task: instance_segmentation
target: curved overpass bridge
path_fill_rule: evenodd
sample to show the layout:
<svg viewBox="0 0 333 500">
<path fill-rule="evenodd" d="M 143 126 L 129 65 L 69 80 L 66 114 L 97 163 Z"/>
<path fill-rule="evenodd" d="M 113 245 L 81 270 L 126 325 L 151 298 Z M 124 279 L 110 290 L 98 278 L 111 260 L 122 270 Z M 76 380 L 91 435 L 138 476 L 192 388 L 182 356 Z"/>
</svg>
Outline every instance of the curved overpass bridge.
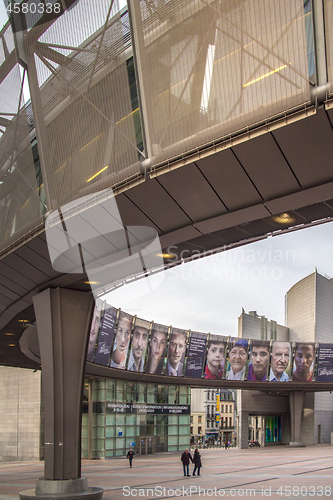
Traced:
<svg viewBox="0 0 333 500">
<path fill-rule="evenodd" d="M 41 320 L 44 331 L 55 332 L 56 345 L 62 336 L 52 305 L 62 314 L 61 299 L 51 298 L 54 289 L 83 296 L 87 308 L 91 306 L 91 287 L 95 295 L 112 286 L 192 259 L 312 224 L 330 221 L 333 215 L 332 122 L 333 94 L 332 3 L 325 0 L 268 2 L 239 1 L 235 2 L 171 0 L 156 3 L 130 1 L 126 9 L 114 1 L 86 2 L 61 1 L 60 12 L 12 12 L 10 22 L 0 32 L 0 199 L 1 217 L 0 240 L 0 364 L 36 368 L 40 363 L 25 356 L 18 345 L 26 324 L 35 324 L 38 297 L 49 295 L 47 314 Z M 83 372 L 86 317 L 82 319 L 78 340 L 83 346 L 77 374 L 78 382 Z M 67 241 L 48 246 L 45 223 Z M 99 285 L 92 285 L 91 272 L 99 272 Z M 132 265 L 133 248 L 140 261 Z M 81 232 L 76 231 L 76 220 L 82 220 Z M 46 477 L 54 479 L 54 471 L 47 470 Z M 87 364 L 87 374 L 97 368 Z M 158 240 L 159 256 L 152 242 Z M 150 229 L 135 231 L 135 227 Z"/>
</svg>

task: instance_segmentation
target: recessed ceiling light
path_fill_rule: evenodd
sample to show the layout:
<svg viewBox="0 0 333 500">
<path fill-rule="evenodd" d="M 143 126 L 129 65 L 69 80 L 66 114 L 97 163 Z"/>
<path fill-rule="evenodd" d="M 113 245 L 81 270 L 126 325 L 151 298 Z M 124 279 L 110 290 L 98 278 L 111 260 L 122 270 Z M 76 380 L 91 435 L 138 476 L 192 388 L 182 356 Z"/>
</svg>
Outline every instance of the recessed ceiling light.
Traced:
<svg viewBox="0 0 333 500">
<path fill-rule="evenodd" d="M 7 336 L 14 336 L 14 334 L 12 333 L 8 333 L 10 332 L 4 334 Z"/>
<path fill-rule="evenodd" d="M 295 220 L 292 216 L 287 213 L 282 213 L 272 218 L 277 222 L 283 224 L 289 224 L 295 222 Z"/>
<path fill-rule="evenodd" d="M 177 257 L 177 255 L 169 253 L 160 253 L 156 255 L 159 257 L 161 257 L 167 259 L 176 259 Z"/>
</svg>

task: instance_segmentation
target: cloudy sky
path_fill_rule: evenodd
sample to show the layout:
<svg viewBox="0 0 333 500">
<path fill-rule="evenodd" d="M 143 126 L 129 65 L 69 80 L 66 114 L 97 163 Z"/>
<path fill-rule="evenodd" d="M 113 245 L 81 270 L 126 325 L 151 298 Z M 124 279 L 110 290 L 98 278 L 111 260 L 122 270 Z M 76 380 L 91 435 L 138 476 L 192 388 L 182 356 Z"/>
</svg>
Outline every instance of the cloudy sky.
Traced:
<svg viewBox="0 0 333 500">
<path fill-rule="evenodd" d="M 298 281 L 313 272 L 316 266 L 320 274 L 333 277 L 333 261 L 332 257 L 333 239 L 333 223 L 325 223 L 317 226 L 270 238 L 233 250 L 200 259 L 194 262 L 184 264 L 163 273 L 164 280 L 152 292 L 146 293 L 147 284 L 142 280 L 122 287 L 103 297 L 110 304 L 142 318 L 164 324 L 187 329 L 231 335 L 237 334 L 237 319 L 244 307 L 246 312 L 255 310 L 259 313 L 284 325 L 284 295 Z"/>
<path fill-rule="evenodd" d="M 8 16 L 6 12 L 5 7 L 3 0 L 0 0 L 0 30 L 8 20 Z"/>
</svg>

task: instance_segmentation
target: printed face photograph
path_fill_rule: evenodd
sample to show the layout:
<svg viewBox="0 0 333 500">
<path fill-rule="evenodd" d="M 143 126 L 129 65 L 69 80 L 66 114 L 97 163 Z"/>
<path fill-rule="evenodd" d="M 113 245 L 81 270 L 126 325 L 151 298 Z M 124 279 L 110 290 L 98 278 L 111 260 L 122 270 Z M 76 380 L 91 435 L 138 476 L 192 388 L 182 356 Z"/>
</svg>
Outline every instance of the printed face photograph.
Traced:
<svg viewBox="0 0 333 500">
<path fill-rule="evenodd" d="M 269 346 L 259 346 L 253 345 L 251 352 L 250 359 L 252 364 L 252 368 L 254 373 L 257 380 L 262 380 L 267 373 L 269 361 Z"/>
<path fill-rule="evenodd" d="M 150 346 L 147 363 L 145 370 L 146 373 L 156 373 L 160 374 L 163 368 L 164 358 L 163 358 L 165 350 L 167 343 L 167 331 L 157 330 L 153 330 L 150 342 Z"/>
<path fill-rule="evenodd" d="M 168 360 L 171 366 L 175 369 L 182 360 L 183 355 L 184 355 L 186 347 L 186 339 L 184 334 L 171 333 L 170 338 L 168 352 Z"/>
<path fill-rule="evenodd" d="M 274 342 L 273 344 L 271 358 L 271 367 L 273 372 L 275 376 L 279 381 L 283 372 L 287 369 L 290 359 L 290 344 L 287 342 Z"/>
<path fill-rule="evenodd" d="M 247 353 L 244 347 L 243 347 L 239 345 L 235 345 L 230 351 L 229 356 L 229 361 L 233 372 L 236 373 L 242 371 L 245 366 L 247 359 Z"/>
<path fill-rule="evenodd" d="M 147 347 L 148 343 L 148 329 L 147 329 L 143 327 L 135 327 L 132 340 L 132 348 L 133 356 L 136 362 L 138 362 L 141 360 L 144 353 Z"/>
<path fill-rule="evenodd" d="M 205 378 L 217 379 L 221 379 L 223 374 L 224 362 L 224 358 L 226 346 L 226 343 L 213 340 L 208 342 L 207 360 L 206 358 Z"/>
<path fill-rule="evenodd" d="M 100 321 L 101 311 L 97 309 L 95 305 L 94 316 L 90 332 L 89 338 L 88 351 L 88 355 L 91 354 L 95 347 L 99 330 L 100 325 Z"/>
<path fill-rule="evenodd" d="M 218 371 L 224 358 L 225 350 L 225 343 L 211 343 L 207 353 L 207 364 L 211 372 L 215 371 L 216 370 Z"/>
<path fill-rule="evenodd" d="M 162 356 L 164 352 L 166 345 L 166 339 L 167 335 L 166 332 L 158 331 L 160 330 L 155 330 L 153 333 L 151 340 L 150 349 L 150 357 L 155 360 L 159 360 Z"/>
<path fill-rule="evenodd" d="M 130 338 L 131 328 L 131 319 L 125 316 L 121 316 L 119 320 L 115 337 L 115 347 L 112 356 L 112 360 L 115 364 L 119 365 L 123 365 L 125 362 Z"/>
<path fill-rule="evenodd" d="M 312 367 L 314 360 L 314 346 L 310 344 L 296 344 L 296 347 L 294 359 L 294 364 L 293 381 L 311 381 L 312 379 L 313 371 Z"/>
</svg>

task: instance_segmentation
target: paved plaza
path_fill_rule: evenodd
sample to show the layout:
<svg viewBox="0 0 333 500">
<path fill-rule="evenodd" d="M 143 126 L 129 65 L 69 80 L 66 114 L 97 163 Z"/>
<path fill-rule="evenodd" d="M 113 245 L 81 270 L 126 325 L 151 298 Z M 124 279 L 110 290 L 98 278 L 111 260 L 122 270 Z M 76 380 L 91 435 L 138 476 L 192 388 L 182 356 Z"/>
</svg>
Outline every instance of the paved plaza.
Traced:
<svg viewBox="0 0 333 500">
<path fill-rule="evenodd" d="M 137 497 L 141 498 L 160 499 L 180 497 L 203 498 L 269 498 L 273 500 L 288 498 L 333 498 L 333 445 L 319 445 L 295 449 L 282 446 L 277 447 L 253 448 L 247 450 L 229 449 L 201 450 L 203 466 L 201 477 L 184 477 L 179 454 L 163 454 L 134 458 L 133 469 L 129 468 L 126 458 L 90 461 L 84 460 L 82 464 L 82 475 L 87 477 L 89 486 L 99 486 L 105 489 L 103 500 L 123 500 Z M 43 476 L 43 462 L 25 462 L 23 463 L 0 463 L 0 500 L 16 500 L 20 491 L 36 487 L 36 479 Z"/>
</svg>

